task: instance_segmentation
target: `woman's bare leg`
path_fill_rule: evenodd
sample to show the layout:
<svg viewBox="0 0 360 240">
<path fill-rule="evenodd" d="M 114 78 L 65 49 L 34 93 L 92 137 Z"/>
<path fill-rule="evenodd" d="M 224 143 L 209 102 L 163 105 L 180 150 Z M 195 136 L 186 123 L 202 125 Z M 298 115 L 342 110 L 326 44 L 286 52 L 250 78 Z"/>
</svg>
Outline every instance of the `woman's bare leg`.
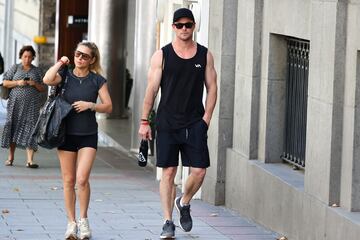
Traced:
<svg viewBox="0 0 360 240">
<path fill-rule="evenodd" d="M 76 163 L 77 153 L 75 152 L 65 151 L 59 150 L 58 152 L 58 156 L 60 161 L 61 169 L 63 184 L 64 196 L 65 206 L 67 214 L 68 220 L 70 222 L 75 221 L 76 218 L 75 213 L 76 193 L 75 193 L 76 171 Z"/>
<path fill-rule="evenodd" d="M 78 189 L 78 194 L 80 202 L 80 218 L 87 218 L 87 214 L 90 198 L 90 185 L 89 180 L 90 174 L 96 155 L 96 149 L 88 147 L 84 147 L 86 148 L 81 148 L 78 152 L 78 165 L 76 175 L 76 182 Z"/>
</svg>

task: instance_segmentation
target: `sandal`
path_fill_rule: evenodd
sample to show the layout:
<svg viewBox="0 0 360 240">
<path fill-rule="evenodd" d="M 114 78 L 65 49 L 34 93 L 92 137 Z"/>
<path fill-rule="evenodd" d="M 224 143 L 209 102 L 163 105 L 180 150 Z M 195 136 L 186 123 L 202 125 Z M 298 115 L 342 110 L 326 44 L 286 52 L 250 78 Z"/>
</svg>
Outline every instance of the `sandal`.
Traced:
<svg viewBox="0 0 360 240">
<path fill-rule="evenodd" d="M 14 160 L 7 159 L 9 160 L 5 161 L 5 166 L 13 166 L 13 162 Z"/>
<path fill-rule="evenodd" d="M 26 165 L 27 168 L 38 168 L 39 166 L 39 165 L 34 163 L 28 162 Z"/>
</svg>

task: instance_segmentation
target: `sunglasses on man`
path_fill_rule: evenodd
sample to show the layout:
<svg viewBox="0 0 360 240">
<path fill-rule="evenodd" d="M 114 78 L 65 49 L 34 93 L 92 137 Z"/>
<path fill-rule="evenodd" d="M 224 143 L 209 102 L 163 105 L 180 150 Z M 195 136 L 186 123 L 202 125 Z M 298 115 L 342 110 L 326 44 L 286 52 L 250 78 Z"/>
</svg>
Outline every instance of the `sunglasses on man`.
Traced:
<svg viewBox="0 0 360 240">
<path fill-rule="evenodd" d="M 91 59 L 92 57 L 90 55 L 77 50 L 76 50 L 74 54 L 76 58 L 79 58 L 81 56 L 83 60 L 87 61 Z"/>
<path fill-rule="evenodd" d="M 174 23 L 174 24 L 177 29 L 182 29 L 185 25 L 185 28 L 189 29 L 193 27 L 194 23 L 192 22 L 187 22 L 185 23 Z"/>
</svg>

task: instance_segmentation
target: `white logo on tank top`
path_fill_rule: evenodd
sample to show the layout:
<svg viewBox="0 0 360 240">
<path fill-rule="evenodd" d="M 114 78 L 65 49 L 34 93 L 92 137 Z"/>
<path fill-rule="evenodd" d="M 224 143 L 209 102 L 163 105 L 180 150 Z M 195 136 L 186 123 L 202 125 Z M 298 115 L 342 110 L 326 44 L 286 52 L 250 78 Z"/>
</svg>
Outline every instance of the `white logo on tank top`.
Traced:
<svg viewBox="0 0 360 240">
<path fill-rule="evenodd" d="M 197 68 L 201 68 L 201 64 L 195 64 L 196 69 Z"/>
</svg>

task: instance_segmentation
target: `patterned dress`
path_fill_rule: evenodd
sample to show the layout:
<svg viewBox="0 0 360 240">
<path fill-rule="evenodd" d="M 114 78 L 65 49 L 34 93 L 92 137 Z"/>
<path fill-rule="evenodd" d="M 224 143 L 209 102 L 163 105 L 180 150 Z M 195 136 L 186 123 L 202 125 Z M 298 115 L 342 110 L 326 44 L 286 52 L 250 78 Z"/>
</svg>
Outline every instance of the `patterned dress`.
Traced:
<svg viewBox="0 0 360 240">
<path fill-rule="evenodd" d="M 7 118 L 4 127 L 3 134 L 1 140 L 1 148 L 9 148 L 11 143 L 15 143 L 17 147 L 25 149 L 26 147 L 36 151 L 38 147 L 34 138 L 32 138 L 32 131 L 37 121 L 42 101 L 41 100 L 41 94 L 34 86 L 17 86 L 11 89 L 7 105 Z M 15 64 L 3 75 L 3 79 L 12 81 L 21 80 L 27 77 L 39 83 L 43 84 L 42 80 L 43 74 L 41 69 L 32 65 L 31 66 L 30 70 L 24 72 L 22 64 Z"/>
</svg>

